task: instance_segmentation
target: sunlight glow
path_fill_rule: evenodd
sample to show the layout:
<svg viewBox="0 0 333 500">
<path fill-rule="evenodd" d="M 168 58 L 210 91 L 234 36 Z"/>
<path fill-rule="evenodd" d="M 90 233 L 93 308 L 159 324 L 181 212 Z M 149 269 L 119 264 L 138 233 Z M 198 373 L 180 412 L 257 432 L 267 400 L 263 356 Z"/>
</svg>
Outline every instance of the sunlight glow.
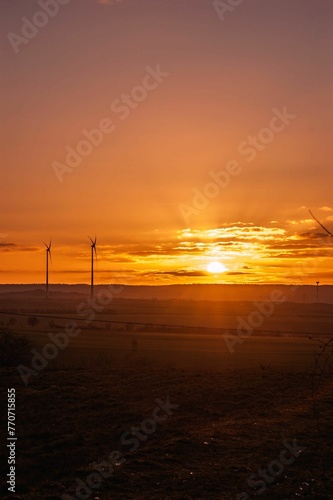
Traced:
<svg viewBox="0 0 333 500">
<path fill-rule="evenodd" d="M 219 274 L 224 272 L 228 270 L 227 269 L 225 265 L 219 262 L 215 261 L 213 262 L 211 262 L 207 267 L 207 271 L 213 274 Z"/>
</svg>

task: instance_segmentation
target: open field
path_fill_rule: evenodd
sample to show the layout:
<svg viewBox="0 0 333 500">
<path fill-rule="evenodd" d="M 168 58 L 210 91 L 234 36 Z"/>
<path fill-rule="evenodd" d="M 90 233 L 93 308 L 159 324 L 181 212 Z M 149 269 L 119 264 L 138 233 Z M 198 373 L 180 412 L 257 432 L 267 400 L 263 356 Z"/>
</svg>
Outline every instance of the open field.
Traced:
<svg viewBox="0 0 333 500">
<path fill-rule="evenodd" d="M 123 298 L 122 292 L 114 296 L 110 304 L 102 305 L 95 302 L 95 307 L 90 304 L 88 294 L 51 293 L 49 301 L 45 299 L 45 294 L 41 289 L 34 292 L 0 293 L 0 314 L 0 322 L 4 323 L 12 318 L 20 329 L 28 332 L 45 330 L 64 326 L 67 318 L 74 318 L 84 329 L 91 323 L 97 329 L 133 331 L 161 331 L 165 333 L 194 332 L 206 333 L 211 329 L 214 333 L 237 329 L 240 317 L 248 323 L 249 317 L 264 303 L 268 310 L 261 325 L 255 328 L 255 334 L 261 333 L 280 334 L 284 332 L 290 335 L 299 333 L 310 334 L 331 334 L 333 322 L 333 304 L 317 303 L 308 304 L 285 302 L 268 305 L 271 301 L 260 299 L 255 295 L 247 301 L 181 300 L 172 299 L 164 300 Z M 22 314 L 46 316 L 30 329 L 26 316 L 19 316 Z M 158 330 L 155 325 L 160 325 Z"/>
<path fill-rule="evenodd" d="M 319 339 L 329 339 L 332 333 L 333 317 L 333 304 L 308 304 L 255 302 L 228 302 L 176 300 L 139 300 L 116 298 L 109 305 L 92 307 L 84 294 L 53 294 L 48 301 L 39 292 L 35 294 L 1 294 L 0 299 L 0 321 L 4 324 L 10 324 L 12 329 L 29 336 L 38 350 L 51 341 L 49 335 L 60 335 L 66 331 L 66 325 L 73 323 L 81 333 L 71 338 L 56 362 L 76 363 L 104 354 L 113 364 L 126 366 L 130 362 L 148 359 L 150 364 L 182 367 L 223 369 L 228 368 L 254 368 L 262 364 L 291 369 L 310 369 Z M 238 342 L 239 335 L 246 335 Z"/>
<path fill-rule="evenodd" d="M 81 333 L 76 337 L 69 340 L 68 346 L 63 350 L 59 348 L 59 354 L 54 361 L 50 359 L 50 365 L 54 367 L 70 366 L 81 367 L 86 364 L 94 364 L 97 359 L 111 366 L 123 368 L 140 364 L 148 364 L 153 367 L 161 366 L 178 368 L 215 369 L 257 368 L 262 364 L 268 364 L 274 368 L 282 368 L 290 370 L 310 370 L 313 365 L 313 357 L 319 346 L 312 340 L 307 338 L 273 337 L 266 337 L 251 336 L 242 343 L 234 345 L 234 352 L 230 352 L 223 335 L 183 334 L 174 334 L 146 333 L 102 332 L 90 330 Z M 45 333 L 38 333 L 32 336 L 36 350 L 41 354 L 45 345 L 50 344 L 50 339 Z"/>
<path fill-rule="evenodd" d="M 333 374 L 320 379 L 313 391 L 314 354 L 321 348 L 318 340 L 328 341 L 332 329 L 332 305 L 279 304 L 248 337 L 234 344 L 234 352 L 230 352 L 225 335 L 236 335 L 240 317 L 247 321 L 255 308 L 251 302 L 232 303 L 116 299 L 92 318 L 85 296 L 63 297 L 47 301 L 43 298 L 22 296 L 16 298 L 3 296 L 0 301 L 1 321 L 12 330 L 30 336 L 35 350 L 42 355 L 46 344 L 66 333 L 66 325 L 75 322 L 80 333 L 69 338 L 65 348 L 57 348 L 55 359 L 48 359 L 45 368 L 30 376 L 26 386 L 15 367 L 1 369 L 2 400 L 6 399 L 7 387 L 16 388 L 17 456 L 17 491 L 9 496 L 3 477 L 1 486 L 5 500 L 125 499 L 217 499 L 331 499 L 333 495 L 331 462 L 333 430 Z M 31 369 L 33 356 L 30 352 L 23 363 Z M 6 428 L 6 416 L 2 414 L 2 429 Z M 259 477 L 259 469 L 266 471 L 268 475 Z M 76 307 L 84 303 L 80 316 Z M 6 449 L 2 447 L 2 459 L 6 459 Z"/>
<path fill-rule="evenodd" d="M 98 488 L 91 489 L 92 494 L 80 498 L 117 499 L 216 499 L 257 498 L 256 491 L 248 482 L 250 475 L 255 473 L 256 489 L 266 488 L 259 497 L 265 499 L 291 499 L 296 498 L 329 499 L 333 496 L 331 458 L 332 454 L 333 416 L 332 380 L 322 385 L 317 408 L 321 416 L 319 429 L 312 413 L 311 376 L 299 373 L 266 369 L 216 371 L 206 370 L 155 369 L 149 366 L 118 370 L 97 364 L 90 368 L 45 370 L 26 388 L 22 387 L 15 371 L 7 369 L 3 372 L 5 387 L 17 387 L 18 487 L 16 496 L 7 496 L 3 485 L 4 499 L 52 500 L 59 499 L 65 492 L 76 498 L 77 477 L 86 483 L 88 475 L 95 471 L 93 464 L 105 462 L 113 451 L 118 451 L 117 462 L 111 476 L 104 479 Z M 267 468 L 274 459 L 278 461 L 285 442 L 292 444 L 296 438 L 296 445 L 306 449 L 287 456 L 292 463 L 285 465 L 279 476 L 262 483 L 257 473 L 258 468 Z M 174 406 L 163 422 L 156 424 L 155 433 L 151 424 L 144 421 L 152 417 L 157 398 Z M 130 432 L 133 427 L 147 429 L 138 440 L 121 442 L 125 432 Z M 236 496 L 245 491 L 249 496 Z"/>
</svg>

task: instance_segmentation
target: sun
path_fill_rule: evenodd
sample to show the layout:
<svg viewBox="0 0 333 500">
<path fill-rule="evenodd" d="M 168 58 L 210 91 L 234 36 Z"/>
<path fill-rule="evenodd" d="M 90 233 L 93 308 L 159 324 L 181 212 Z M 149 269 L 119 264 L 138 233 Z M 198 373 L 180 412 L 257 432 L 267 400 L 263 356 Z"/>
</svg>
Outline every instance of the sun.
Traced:
<svg viewBox="0 0 333 500">
<path fill-rule="evenodd" d="M 217 261 L 214 261 L 210 263 L 209 264 L 207 267 L 207 271 L 213 274 L 219 274 L 225 272 L 227 269 L 225 265 Z"/>
</svg>

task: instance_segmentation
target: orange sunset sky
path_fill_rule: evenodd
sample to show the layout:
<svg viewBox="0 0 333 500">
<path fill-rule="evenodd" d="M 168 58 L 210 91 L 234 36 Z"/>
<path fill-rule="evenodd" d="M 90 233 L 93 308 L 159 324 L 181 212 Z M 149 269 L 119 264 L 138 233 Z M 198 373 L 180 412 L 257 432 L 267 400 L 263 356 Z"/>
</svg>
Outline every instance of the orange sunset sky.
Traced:
<svg viewBox="0 0 333 500">
<path fill-rule="evenodd" d="M 332 116 L 333 2 L 327 0 L 246 0 L 222 13 L 221 2 L 201 0 L 43 0 L 1 0 L 1 92 L 2 100 L 1 169 L 0 283 L 42 283 L 45 275 L 45 243 L 52 239 L 51 283 L 89 283 L 90 243 L 87 236 L 97 237 L 96 283 L 162 284 L 177 283 L 312 283 L 333 284 L 333 240 L 310 218 L 309 207 L 327 228 L 333 230 Z"/>
</svg>

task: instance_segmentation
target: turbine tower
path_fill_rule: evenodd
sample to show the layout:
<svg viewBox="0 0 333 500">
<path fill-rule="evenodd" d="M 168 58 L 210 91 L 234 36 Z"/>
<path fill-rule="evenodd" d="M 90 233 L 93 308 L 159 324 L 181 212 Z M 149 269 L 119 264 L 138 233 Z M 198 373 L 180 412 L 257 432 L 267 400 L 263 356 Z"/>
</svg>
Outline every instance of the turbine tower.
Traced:
<svg viewBox="0 0 333 500">
<path fill-rule="evenodd" d="M 51 239 L 49 245 L 47 245 L 44 241 L 44 244 L 46 248 L 46 298 L 48 298 L 48 297 L 49 289 L 48 291 L 49 283 L 49 275 L 48 277 L 49 271 L 49 259 L 52 263 L 51 248 L 52 242 Z"/>
<path fill-rule="evenodd" d="M 94 293 L 94 261 L 95 257 L 97 259 L 96 240 L 96 235 L 94 241 L 89 235 L 88 239 L 89 238 L 91 242 L 91 299 L 93 299 Z"/>
</svg>

